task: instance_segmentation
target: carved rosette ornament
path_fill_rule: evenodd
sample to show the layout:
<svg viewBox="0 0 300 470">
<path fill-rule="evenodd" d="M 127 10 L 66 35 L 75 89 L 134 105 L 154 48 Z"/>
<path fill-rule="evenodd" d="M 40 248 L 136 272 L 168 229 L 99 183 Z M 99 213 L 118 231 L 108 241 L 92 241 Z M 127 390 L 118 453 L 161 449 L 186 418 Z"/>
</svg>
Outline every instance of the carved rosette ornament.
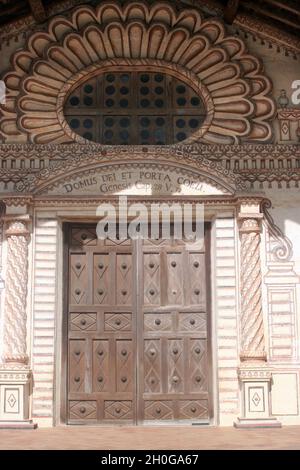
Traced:
<svg viewBox="0 0 300 470">
<path fill-rule="evenodd" d="M 29 232 L 27 226 L 28 222 L 27 218 L 23 219 L 16 219 L 8 220 L 5 232 L 7 240 L 7 262 L 5 298 L 4 309 L 5 314 L 4 329 L 4 343 L 3 358 L 4 362 L 27 364 L 28 360 L 26 344 L 26 324 L 27 320 L 26 309 L 27 285 L 28 277 L 28 246 Z"/>
<path fill-rule="evenodd" d="M 260 220 L 256 218 L 242 218 L 240 227 L 241 241 L 241 352 L 240 357 L 242 361 L 251 360 L 266 360 L 262 305 L 262 281 L 260 251 Z"/>
</svg>

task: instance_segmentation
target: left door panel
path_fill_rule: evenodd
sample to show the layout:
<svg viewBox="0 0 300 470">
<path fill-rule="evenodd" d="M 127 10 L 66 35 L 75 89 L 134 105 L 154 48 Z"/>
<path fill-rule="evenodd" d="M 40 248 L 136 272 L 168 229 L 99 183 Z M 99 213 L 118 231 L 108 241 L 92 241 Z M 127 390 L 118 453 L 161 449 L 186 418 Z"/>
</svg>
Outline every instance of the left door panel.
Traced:
<svg viewBox="0 0 300 470">
<path fill-rule="evenodd" d="M 136 313 L 134 285 L 135 265 L 132 242 L 128 239 L 121 242 L 117 240 L 98 240 L 94 226 L 73 226 L 69 226 L 68 239 L 68 371 L 67 385 L 68 391 L 67 404 L 68 422 L 74 424 L 85 424 L 118 422 L 127 423 L 136 422 L 136 405 L 135 401 L 136 367 Z"/>
</svg>

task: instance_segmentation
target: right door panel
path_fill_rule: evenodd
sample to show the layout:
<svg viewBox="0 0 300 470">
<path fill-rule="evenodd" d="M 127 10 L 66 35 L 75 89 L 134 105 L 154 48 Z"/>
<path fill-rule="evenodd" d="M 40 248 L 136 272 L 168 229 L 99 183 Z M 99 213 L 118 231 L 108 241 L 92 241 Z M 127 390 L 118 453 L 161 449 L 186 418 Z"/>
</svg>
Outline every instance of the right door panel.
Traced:
<svg viewBox="0 0 300 470">
<path fill-rule="evenodd" d="M 139 296 L 137 304 L 138 331 L 142 332 L 138 337 L 138 415 L 139 421 L 150 421 L 154 420 L 171 421 L 186 420 L 194 422 L 208 422 L 210 417 L 211 397 L 209 388 L 210 382 L 209 377 L 208 310 L 207 279 L 209 271 L 207 264 L 209 260 L 205 248 L 207 244 L 206 240 L 192 244 L 181 240 L 145 240 L 141 243 L 139 267 Z"/>
</svg>

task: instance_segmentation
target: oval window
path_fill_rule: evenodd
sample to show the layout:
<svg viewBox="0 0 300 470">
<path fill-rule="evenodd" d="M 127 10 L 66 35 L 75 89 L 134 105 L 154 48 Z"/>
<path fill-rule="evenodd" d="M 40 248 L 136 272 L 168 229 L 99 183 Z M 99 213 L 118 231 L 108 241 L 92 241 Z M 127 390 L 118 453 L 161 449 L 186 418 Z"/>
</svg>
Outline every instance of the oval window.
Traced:
<svg viewBox="0 0 300 470">
<path fill-rule="evenodd" d="M 80 85 L 68 96 L 64 109 L 66 119 L 71 129 L 82 137 L 91 141 L 109 145 L 161 145 L 178 143 L 185 140 L 201 127 L 206 117 L 205 106 L 202 99 L 192 88 L 182 81 L 167 74 L 156 72 L 125 72 L 111 72 L 97 76 Z"/>
</svg>

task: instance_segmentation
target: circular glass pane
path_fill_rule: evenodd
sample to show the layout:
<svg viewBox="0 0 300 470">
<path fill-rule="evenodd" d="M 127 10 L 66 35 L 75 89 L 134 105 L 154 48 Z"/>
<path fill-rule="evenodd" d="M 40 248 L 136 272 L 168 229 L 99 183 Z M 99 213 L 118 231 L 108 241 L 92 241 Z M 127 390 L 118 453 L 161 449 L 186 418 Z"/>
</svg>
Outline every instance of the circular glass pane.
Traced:
<svg viewBox="0 0 300 470">
<path fill-rule="evenodd" d="M 93 92 L 93 86 L 90 84 L 88 84 L 84 86 L 84 92 L 89 94 Z"/>
<path fill-rule="evenodd" d="M 72 106 L 76 106 L 78 105 L 80 101 L 78 97 L 76 96 L 74 96 L 70 98 L 70 103 Z"/>
<path fill-rule="evenodd" d="M 70 123 L 70 127 L 74 129 L 77 129 L 80 125 L 80 121 L 77 119 L 71 119 Z"/>
</svg>

